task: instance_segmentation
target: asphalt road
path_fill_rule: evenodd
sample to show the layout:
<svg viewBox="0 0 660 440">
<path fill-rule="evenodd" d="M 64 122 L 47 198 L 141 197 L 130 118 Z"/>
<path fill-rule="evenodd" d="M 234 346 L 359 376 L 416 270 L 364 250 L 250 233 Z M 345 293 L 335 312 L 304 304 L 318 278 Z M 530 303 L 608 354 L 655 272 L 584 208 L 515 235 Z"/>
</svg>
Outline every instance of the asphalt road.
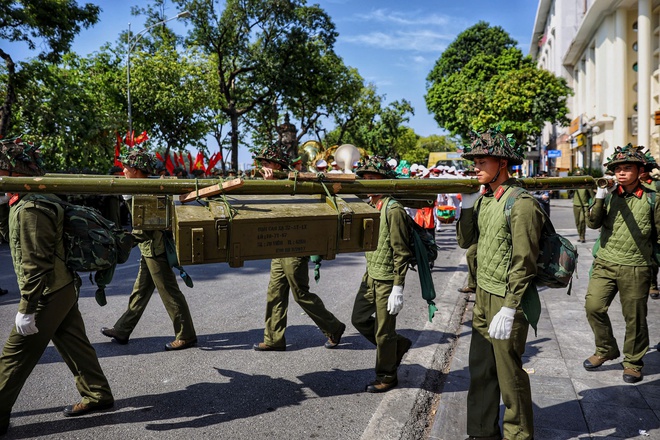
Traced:
<svg viewBox="0 0 660 440">
<path fill-rule="evenodd" d="M 428 320 L 426 303 L 420 296 L 417 272 L 407 273 L 404 308 L 398 319 L 398 331 L 415 342 L 400 368 L 400 387 L 386 394 L 368 394 L 362 390 L 374 377 L 375 349 L 349 324 L 353 301 L 366 265 L 363 254 L 339 254 L 335 260 L 323 262 L 320 282 L 311 286 L 330 310 L 349 327 L 336 350 L 324 349 L 325 336 L 291 299 L 286 351 L 263 353 L 252 350 L 252 344 L 262 340 L 266 289 L 269 277 L 269 261 L 250 261 L 241 268 L 230 268 L 225 264 L 187 266 L 196 286 L 191 290 L 179 283 L 188 299 L 199 340 L 198 347 L 178 352 L 164 352 L 164 345 L 173 339 L 172 325 L 156 293 L 127 345 L 119 346 L 100 334 L 101 326 L 111 326 L 123 312 L 137 272 L 139 253 L 136 249 L 127 263 L 118 268 L 113 282 L 108 288 L 108 305 L 99 308 L 94 299 L 95 288 L 85 278 L 79 304 L 91 339 L 116 398 L 115 410 L 74 418 L 62 417 L 62 408 L 79 400 L 72 376 L 53 346 L 49 346 L 13 408 L 11 426 L 7 438 L 179 439 L 184 438 L 242 439 L 321 439 L 420 438 L 439 375 L 448 356 L 464 305 L 464 297 L 455 291 L 464 283 L 466 275 L 464 252 L 456 244 L 453 224 L 437 235 L 441 252 L 433 272 L 439 310 L 431 324 Z M 11 292 L 0 299 L 0 341 L 5 341 L 14 321 L 18 300 L 18 292 L 7 244 L 0 245 L 0 285 Z M 562 201 L 552 214 L 557 229 L 572 228 L 572 213 L 568 201 Z"/>
</svg>

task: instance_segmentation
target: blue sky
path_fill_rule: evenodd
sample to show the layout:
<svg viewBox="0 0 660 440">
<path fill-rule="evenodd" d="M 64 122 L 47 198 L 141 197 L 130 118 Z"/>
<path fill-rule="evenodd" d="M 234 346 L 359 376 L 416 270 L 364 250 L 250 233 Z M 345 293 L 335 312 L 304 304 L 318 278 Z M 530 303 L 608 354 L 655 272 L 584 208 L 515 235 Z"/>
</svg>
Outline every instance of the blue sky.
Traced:
<svg viewBox="0 0 660 440">
<path fill-rule="evenodd" d="M 415 109 L 415 116 L 411 118 L 409 125 L 421 136 L 443 133 L 426 109 L 424 98 L 426 91 L 426 77 L 443 51 L 456 37 L 459 33 L 481 20 L 502 27 L 516 40 L 525 54 L 529 53 L 529 46 L 538 2 L 533 0 L 337 0 L 316 0 L 307 4 L 318 3 L 332 18 L 340 35 L 334 49 L 348 66 L 356 67 L 365 80 L 376 85 L 378 94 L 386 95 L 386 102 L 403 99 L 410 101 Z M 91 53 L 108 41 L 115 42 L 121 32 L 127 29 L 129 21 L 134 32 L 143 29 L 143 18 L 130 15 L 131 6 L 149 4 L 142 0 L 107 0 L 94 2 L 103 9 L 98 25 L 78 35 L 72 49 L 81 54 Z M 16 61 L 31 56 L 27 48 L 13 46 L 8 51 Z M 185 24 L 174 20 L 170 25 L 179 33 L 185 33 Z M 172 6 L 166 13 L 167 18 L 176 15 L 178 11 Z M 1 42 L 3 49 L 7 42 Z"/>
</svg>

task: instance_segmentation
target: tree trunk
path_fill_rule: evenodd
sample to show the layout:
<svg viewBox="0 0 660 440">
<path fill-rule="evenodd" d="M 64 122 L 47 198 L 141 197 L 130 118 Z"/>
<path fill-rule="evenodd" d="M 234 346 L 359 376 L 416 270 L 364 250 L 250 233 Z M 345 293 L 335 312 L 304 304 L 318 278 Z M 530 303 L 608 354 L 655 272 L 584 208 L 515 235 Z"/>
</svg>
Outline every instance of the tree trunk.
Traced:
<svg viewBox="0 0 660 440">
<path fill-rule="evenodd" d="M 238 124 L 239 115 L 234 112 L 230 113 L 231 133 L 231 168 L 238 171 L 238 143 L 239 139 Z"/>
<path fill-rule="evenodd" d="M 0 48 L 0 56 L 5 62 L 7 69 L 7 78 L 8 76 L 5 92 L 5 99 L 0 109 L 0 137 L 6 137 L 9 127 L 12 111 L 12 105 L 16 102 L 15 87 L 16 76 L 15 69 L 15 65 L 10 55 L 6 53 Z"/>
</svg>

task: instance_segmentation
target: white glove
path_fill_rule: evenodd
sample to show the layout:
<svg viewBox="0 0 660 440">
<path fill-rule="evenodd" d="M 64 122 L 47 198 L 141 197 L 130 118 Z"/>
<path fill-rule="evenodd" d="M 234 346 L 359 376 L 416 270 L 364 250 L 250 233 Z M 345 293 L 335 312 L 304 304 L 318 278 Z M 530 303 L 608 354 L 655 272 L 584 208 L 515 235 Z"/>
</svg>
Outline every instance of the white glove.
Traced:
<svg viewBox="0 0 660 440">
<path fill-rule="evenodd" d="M 131 194 L 127 195 L 122 195 L 122 198 L 127 202 L 129 202 L 133 197 L 133 195 L 129 195 Z"/>
<path fill-rule="evenodd" d="M 509 339 L 511 335 L 513 325 L 514 317 L 516 310 L 508 307 L 502 307 L 498 313 L 493 318 L 488 330 L 490 337 L 494 339 Z"/>
<path fill-rule="evenodd" d="M 618 185 L 615 181 L 614 184 L 605 188 L 598 188 L 595 197 L 597 199 L 605 199 L 605 197 L 613 192 L 617 186 Z"/>
<path fill-rule="evenodd" d="M 481 185 L 478 192 L 466 194 L 461 194 L 462 204 L 462 209 L 468 209 L 473 207 L 477 199 L 481 196 L 483 188 L 483 185 Z"/>
<path fill-rule="evenodd" d="M 403 286 L 394 285 L 392 291 L 389 296 L 388 300 L 387 311 L 392 315 L 396 315 L 402 310 L 403 306 Z"/>
<path fill-rule="evenodd" d="M 38 329 L 36 325 L 35 318 L 35 314 L 23 314 L 18 312 L 16 316 L 15 321 L 16 329 L 18 333 L 24 336 L 30 335 L 38 333 Z"/>
</svg>

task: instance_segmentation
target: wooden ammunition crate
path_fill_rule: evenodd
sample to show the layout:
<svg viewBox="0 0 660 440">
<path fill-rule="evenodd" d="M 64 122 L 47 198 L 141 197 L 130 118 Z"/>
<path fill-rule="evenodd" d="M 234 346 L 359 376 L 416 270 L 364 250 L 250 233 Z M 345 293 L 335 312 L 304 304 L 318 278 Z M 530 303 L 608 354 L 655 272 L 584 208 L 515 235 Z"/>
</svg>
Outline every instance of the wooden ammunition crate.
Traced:
<svg viewBox="0 0 660 440">
<path fill-rule="evenodd" d="M 156 195 L 134 195 L 131 200 L 132 206 L 131 212 L 132 218 L 132 228 L 142 230 L 170 230 L 173 208 L 173 200 L 171 195 L 166 195 L 158 194 Z"/>
<path fill-rule="evenodd" d="M 327 259 L 335 258 L 336 253 L 374 250 L 377 245 L 379 212 L 357 198 L 347 201 L 338 199 L 339 212 L 325 196 L 310 195 L 306 196 L 247 196 L 227 197 L 227 203 L 212 200 L 207 206 L 195 205 L 176 205 L 174 212 L 174 235 L 180 264 L 197 264 L 227 262 L 232 267 L 241 267 L 246 260 L 252 260 L 299 256 L 320 255 Z M 230 221 L 230 208 L 234 213 Z"/>
</svg>

